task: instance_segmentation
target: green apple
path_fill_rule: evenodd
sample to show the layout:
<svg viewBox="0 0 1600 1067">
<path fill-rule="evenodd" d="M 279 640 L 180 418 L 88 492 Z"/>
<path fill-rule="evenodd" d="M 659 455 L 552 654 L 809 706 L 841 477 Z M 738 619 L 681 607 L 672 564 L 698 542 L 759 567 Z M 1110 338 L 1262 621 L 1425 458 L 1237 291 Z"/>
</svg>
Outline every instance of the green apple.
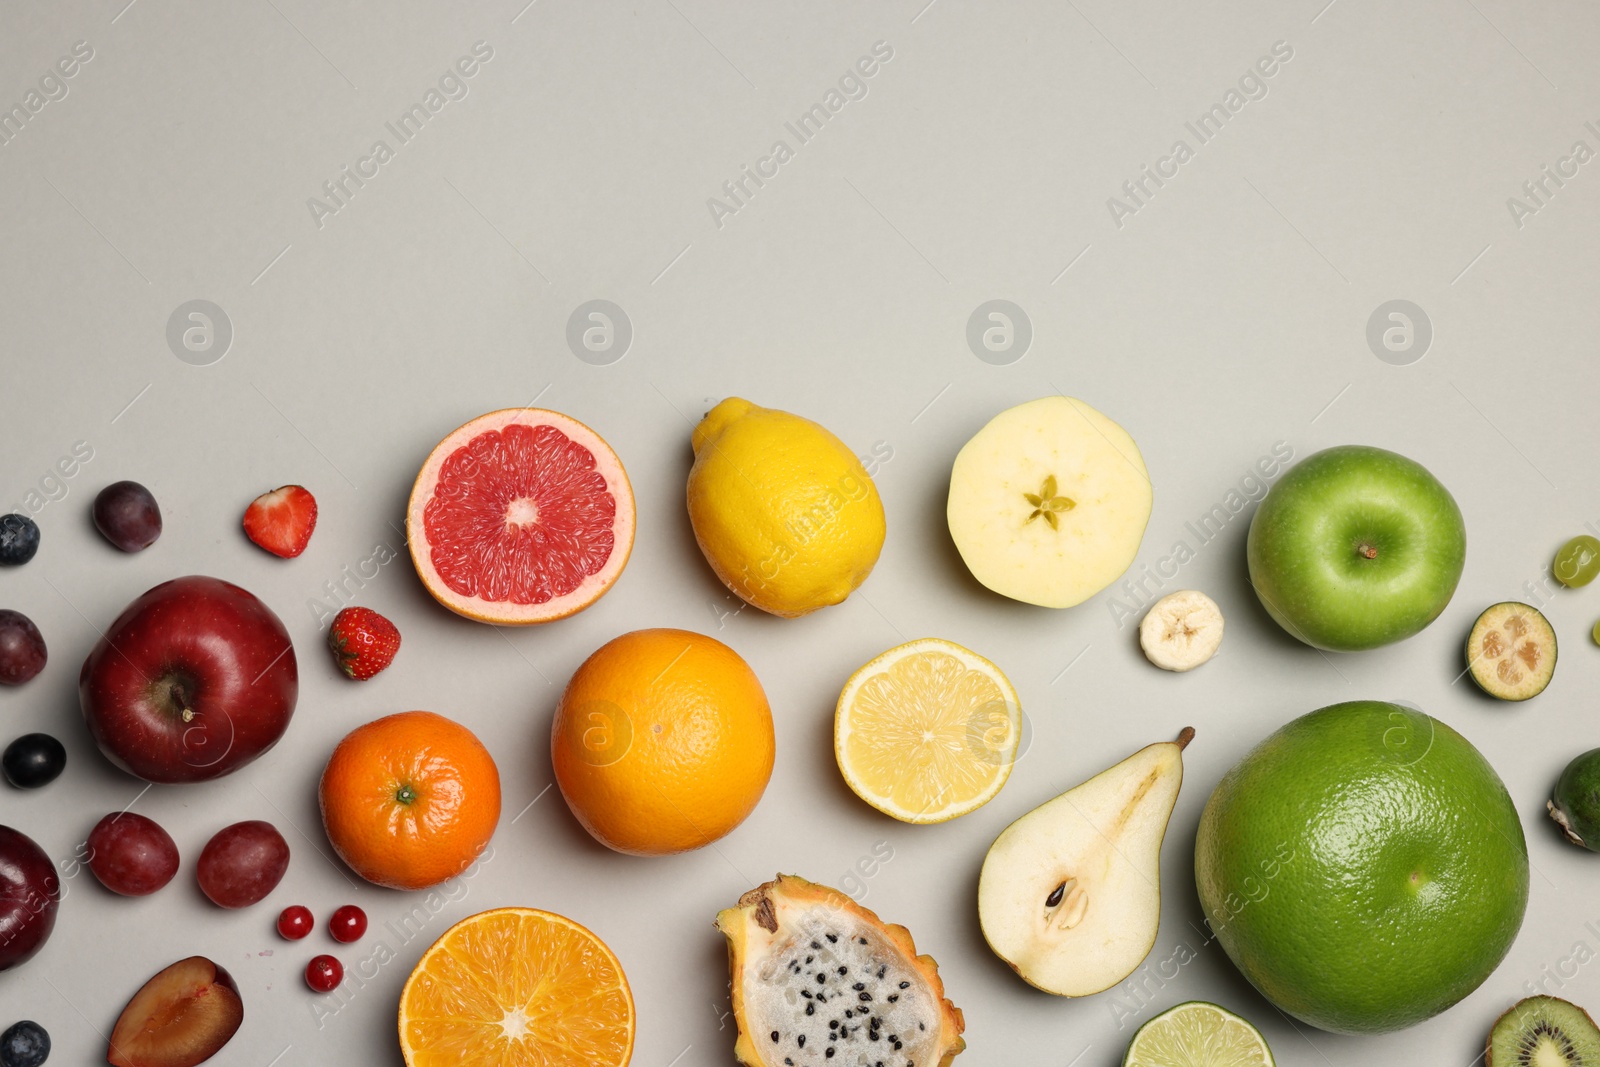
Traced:
<svg viewBox="0 0 1600 1067">
<path fill-rule="evenodd" d="M 1414 635 L 1434 620 L 1448 604 L 1463 571 L 1466 543 L 1462 513 L 1448 490 L 1419 463 L 1398 454 L 1375 447 L 1348 445 L 1319 451 L 1289 470 L 1264 498 L 1252 521 L 1246 544 L 1250 581 L 1267 612 L 1290 634 L 1311 646 L 1336 651 L 1357 651 L 1379 647 Z"/>
</svg>

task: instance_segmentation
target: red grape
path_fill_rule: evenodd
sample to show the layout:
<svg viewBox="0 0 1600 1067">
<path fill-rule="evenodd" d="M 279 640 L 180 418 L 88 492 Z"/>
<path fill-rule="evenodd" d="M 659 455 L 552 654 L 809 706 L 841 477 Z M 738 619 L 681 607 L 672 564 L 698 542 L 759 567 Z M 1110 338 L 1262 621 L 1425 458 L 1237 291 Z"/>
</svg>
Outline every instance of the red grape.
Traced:
<svg viewBox="0 0 1600 1067">
<path fill-rule="evenodd" d="M 287 940 L 298 940 L 308 936 L 314 925 L 314 917 L 309 909 L 301 905 L 292 905 L 284 909 L 280 914 L 277 921 L 277 929 L 280 935 Z"/>
<path fill-rule="evenodd" d="M 0 609 L 0 684 L 19 685 L 35 677 L 47 663 L 47 649 L 41 634 L 33 622 L 26 615 L 11 609 Z"/>
<path fill-rule="evenodd" d="M 159 825 L 145 816 L 129 812 L 108 814 L 97 823 L 87 838 L 88 866 L 105 887 L 115 893 L 128 896 L 143 896 L 154 892 L 165 886 L 177 872 L 180 862 L 179 852 L 171 836 Z"/>
<path fill-rule="evenodd" d="M 134 481 L 120 481 L 103 488 L 93 503 L 93 517 L 96 527 L 114 546 L 125 552 L 137 552 L 147 547 L 159 538 L 162 531 L 162 519 L 158 505 L 148 489 Z"/>
<path fill-rule="evenodd" d="M 344 943 L 354 942 L 362 937 L 367 930 L 368 922 L 367 917 L 361 908 L 353 904 L 342 906 L 337 909 L 330 918 L 329 929 L 331 936 L 337 941 Z"/>
<path fill-rule="evenodd" d="M 272 825 L 263 821 L 253 820 L 233 824 L 221 830 L 207 843 L 198 860 L 197 873 L 200 888 L 213 902 L 225 908 L 240 908 L 256 903 L 269 894 L 282 878 L 288 866 L 290 854 L 286 841 Z"/>
<path fill-rule="evenodd" d="M 337 958 L 330 955 L 320 955 L 313 958 L 307 966 L 305 974 L 307 984 L 314 991 L 320 993 L 330 992 L 338 986 L 342 980 L 344 972 L 342 965 Z"/>
</svg>

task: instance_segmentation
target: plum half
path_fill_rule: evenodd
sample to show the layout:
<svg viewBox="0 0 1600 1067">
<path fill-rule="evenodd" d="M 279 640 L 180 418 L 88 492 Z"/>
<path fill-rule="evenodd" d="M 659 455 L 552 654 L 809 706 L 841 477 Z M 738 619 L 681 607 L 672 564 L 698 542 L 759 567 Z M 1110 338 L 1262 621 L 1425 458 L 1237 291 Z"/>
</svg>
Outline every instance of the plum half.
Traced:
<svg viewBox="0 0 1600 1067">
<path fill-rule="evenodd" d="M 117 1020 L 110 1039 L 108 1062 L 115 1067 L 194 1067 L 215 1055 L 235 1035 L 243 1020 L 243 1005 L 236 985 L 228 972 L 204 956 L 194 956 L 175 962 L 152 977 L 134 995 Z"/>
</svg>

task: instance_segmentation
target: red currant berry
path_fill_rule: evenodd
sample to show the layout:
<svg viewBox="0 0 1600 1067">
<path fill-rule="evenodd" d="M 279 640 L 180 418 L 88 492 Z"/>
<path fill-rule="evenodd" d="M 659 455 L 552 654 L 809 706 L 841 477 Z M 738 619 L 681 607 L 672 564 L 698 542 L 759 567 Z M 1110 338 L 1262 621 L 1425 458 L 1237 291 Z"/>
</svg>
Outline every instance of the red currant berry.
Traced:
<svg viewBox="0 0 1600 1067">
<path fill-rule="evenodd" d="M 355 905 L 346 905 L 338 908 L 330 918 L 329 929 L 331 936 L 337 941 L 343 943 L 353 942 L 361 938 L 367 930 L 368 920 L 363 910 Z"/>
<path fill-rule="evenodd" d="M 307 984 L 314 992 L 323 993 L 332 992 L 341 982 L 344 974 L 344 970 L 339 960 L 330 955 L 320 955 L 313 958 L 307 966 L 305 974 Z"/>
<path fill-rule="evenodd" d="M 277 921 L 277 930 L 282 937 L 288 940 L 298 940 L 307 936 L 314 927 L 314 918 L 312 913 L 306 906 L 294 905 L 285 908 L 280 914 Z"/>
</svg>

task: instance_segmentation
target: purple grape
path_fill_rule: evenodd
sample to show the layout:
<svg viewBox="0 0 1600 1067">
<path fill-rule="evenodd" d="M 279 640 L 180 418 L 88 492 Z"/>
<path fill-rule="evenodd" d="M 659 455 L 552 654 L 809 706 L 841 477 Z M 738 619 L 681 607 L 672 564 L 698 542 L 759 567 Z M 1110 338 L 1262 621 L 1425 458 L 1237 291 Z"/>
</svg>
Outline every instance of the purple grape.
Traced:
<svg viewBox="0 0 1600 1067">
<path fill-rule="evenodd" d="M 0 684 L 19 685 L 30 680 L 42 671 L 47 661 L 46 645 L 38 629 L 28 617 L 12 609 L 0 609 Z"/>
<path fill-rule="evenodd" d="M 141 484 L 130 481 L 119 481 L 104 488 L 96 497 L 93 507 L 93 516 L 96 527 L 116 547 L 126 552 L 137 552 L 156 542 L 162 531 L 162 520 L 159 508 L 152 494 Z"/>
<path fill-rule="evenodd" d="M 87 838 L 88 867 L 111 892 L 126 896 L 148 895 L 165 886 L 177 872 L 180 860 L 178 850 L 171 836 L 152 819 L 130 812 L 108 814 L 98 822 Z"/>
<path fill-rule="evenodd" d="M 204 847 L 197 864 L 197 876 L 201 890 L 215 903 L 224 908 L 241 908 L 255 903 L 267 896 L 283 877 L 290 859 L 289 847 L 281 834 L 270 823 L 254 820 L 233 824 L 219 831 Z"/>
</svg>

